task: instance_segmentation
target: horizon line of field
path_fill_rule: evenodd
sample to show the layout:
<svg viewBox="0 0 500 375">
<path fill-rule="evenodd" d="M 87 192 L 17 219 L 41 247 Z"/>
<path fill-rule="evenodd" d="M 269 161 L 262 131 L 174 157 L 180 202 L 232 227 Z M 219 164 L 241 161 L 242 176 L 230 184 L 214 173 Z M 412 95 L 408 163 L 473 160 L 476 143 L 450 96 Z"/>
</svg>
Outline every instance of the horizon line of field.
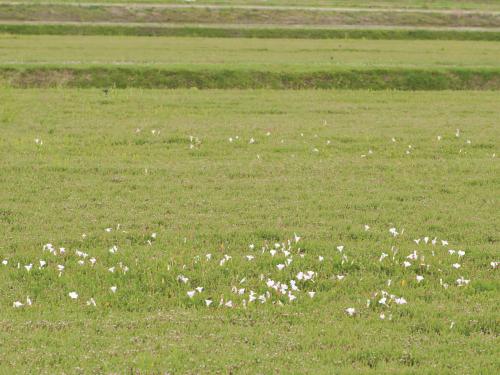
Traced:
<svg viewBox="0 0 500 375">
<path fill-rule="evenodd" d="M 500 30 L 490 30 L 454 29 L 446 28 L 442 29 L 422 28 L 387 28 L 383 27 L 363 28 L 352 28 L 348 27 L 328 28 L 266 27 L 241 27 L 184 25 L 180 26 L 174 25 L 143 25 L 133 24 L 125 25 L 101 23 L 58 23 L 0 22 L 0 33 L 16 35 L 58 35 L 103 36 L 186 37 L 233 38 L 291 39 L 358 39 L 381 40 L 446 40 L 469 41 L 500 41 Z"/>
<path fill-rule="evenodd" d="M 401 90 L 419 91 L 434 90 L 500 90 L 500 69 L 411 69 L 407 68 L 371 69 L 344 69 L 332 71 L 300 72 L 274 72 L 270 71 L 215 69 L 209 70 L 168 69 L 147 67 L 99 66 L 62 67 L 58 66 L 19 66 L 5 65 L 0 67 L 0 86 L 16 88 L 137 88 L 162 89 L 190 88 L 207 89 L 275 89 L 279 90 L 322 89 Z"/>
</svg>

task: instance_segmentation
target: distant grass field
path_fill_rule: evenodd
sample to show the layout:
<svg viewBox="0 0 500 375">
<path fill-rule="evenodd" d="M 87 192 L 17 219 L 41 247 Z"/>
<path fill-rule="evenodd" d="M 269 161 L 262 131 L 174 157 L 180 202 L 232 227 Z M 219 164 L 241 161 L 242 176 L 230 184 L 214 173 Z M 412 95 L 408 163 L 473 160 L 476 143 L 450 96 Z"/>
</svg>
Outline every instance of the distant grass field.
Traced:
<svg viewBox="0 0 500 375">
<path fill-rule="evenodd" d="M 101 0 L 97 1 L 91 0 L 30 0 L 31 3 L 108 3 L 157 4 L 190 4 L 239 5 L 300 6 L 343 7 L 378 8 L 400 8 L 433 9 L 444 9 L 491 10 L 495 11 L 500 10 L 500 4 L 495 0 L 206 0 L 193 2 L 189 2 L 180 0 Z M 0 0 L 0 2 L 9 2 L 4 0 Z"/>
<path fill-rule="evenodd" d="M 6 85 L 16 87 L 115 87 L 172 88 L 187 87 L 210 88 L 353 88 L 376 89 L 496 89 L 500 87 L 500 73 L 497 68 L 500 51 L 497 43 L 486 42 L 320 40 L 276 39 L 178 38 L 111 37 L 99 36 L 25 36 L 3 35 L 0 39 L 0 47 L 4 52 L 0 58 L 0 80 Z"/>
<path fill-rule="evenodd" d="M 483 42 L 425 41 L 398 41 L 332 40 L 260 39 L 174 38 L 114 37 L 92 36 L 26 36 L 0 35 L 0 64 L 52 64 L 61 65 L 90 64 L 105 65 L 109 64 L 140 65 L 150 65 L 163 67 L 197 69 L 203 68 L 218 69 L 248 69 L 270 71 L 312 71 L 332 69 L 341 67 L 354 68 L 473 68 L 496 68 L 500 59 L 500 43 Z"/>
<path fill-rule="evenodd" d="M 498 296 L 500 280 L 491 263 L 498 261 L 500 171 L 498 163 L 498 92 L 243 91 L 155 90 L 24 90 L 0 89 L 0 259 L 8 262 L 0 267 L 0 368 L 2 373 L 112 373 L 333 373 L 495 373 L 498 369 Z M 298 281 L 295 301 L 266 285 L 269 279 L 286 283 L 307 269 L 316 272 L 312 281 Z M 260 249 L 292 238 L 291 254 Z M 266 300 L 248 302 L 250 289 Z M 187 293 L 199 286 L 205 289 L 190 298 Z M 396 296 L 382 304 L 383 291 Z M 41 247 L 53 243 L 57 256 Z M 276 267 L 288 259 L 294 260 L 281 271 Z M 394 300 L 402 296 L 408 302 L 399 306 Z M 347 307 L 356 309 L 354 317 L 346 314 Z M 224 254 L 233 257 L 220 266 Z M 458 287 L 460 277 L 471 282 Z M 219 307 L 221 299 L 234 307 Z M 78 299 L 70 299 L 69 292 L 78 292 Z M 119 248 L 114 254 L 107 251 L 115 245 Z M 76 248 L 89 255 L 76 256 Z M 185 283 L 177 279 L 181 275 L 190 279 Z M 294 233 L 303 238 L 295 245 Z M 85 304 L 93 298 L 97 306 Z M 410 257 L 417 250 L 418 261 Z"/>
<path fill-rule="evenodd" d="M 107 5 L 79 6 L 68 4 L 0 4 L 0 21 L 72 22 L 155 23 L 184 24 L 199 24 L 266 25 L 333 26 L 345 25 L 362 27 L 369 26 L 443 27 L 482 28 L 500 28 L 500 13 L 496 12 L 484 13 L 403 12 L 388 12 L 382 9 L 378 11 L 321 11 L 298 9 L 264 9 L 220 8 L 186 8 L 130 7 L 118 5 L 113 6 Z"/>
</svg>

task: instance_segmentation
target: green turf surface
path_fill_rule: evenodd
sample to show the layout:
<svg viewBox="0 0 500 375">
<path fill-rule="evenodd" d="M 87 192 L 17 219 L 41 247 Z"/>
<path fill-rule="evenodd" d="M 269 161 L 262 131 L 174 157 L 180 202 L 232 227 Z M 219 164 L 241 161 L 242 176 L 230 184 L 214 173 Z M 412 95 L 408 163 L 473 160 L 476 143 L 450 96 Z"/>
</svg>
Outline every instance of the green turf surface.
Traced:
<svg viewBox="0 0 500 375">
<path fill-rule="evenodd" d="M 333 373 L 367 372 L 380 373 L 494 373 L 498 368 L 498 272 L 489 263 L 498 261 L 499 191 L 498 141 L 498 92 L 449 92 L 285 91 L 111 90 L 107 95 L 100 90 L 12 90 L 0 90 L 0 161 L 0 259 L 9 261 L 0 267 L 0 372 L 139 373 Z M 289 281 L 302 269 L 317 272 L 312 282 L 300 282 L 295 302 L 265 286 L 266 279 Z M 303 237 L 288 256 L 261 254 L 261 246 L 294 237 L 294 232 Z M 380 304 L 382 290 L 406 299 L 407 305 Z M 265 303 L 253 302 L 242 308 L 250 289 L 260 294 L 273 291 Z M 41 248 L 47 242 L 66 249 L 65 255 L 53 255 Z M 419 257 L 406 269 L 402 264 L 415 249 Z M 206 289 L 191 299 L 185 294 L 199 285 Z M 276 266 L 292 256 L 293 262 L 280 272 Z M 234 308 L 218 307 L 220 298 L 233 302 Z M 13 301 L 25 303 L 28 295 L 33 305 L 13 308 Z M 455 281 L 462 276 L 471 283 L 460 288 Z M 358 314 L 350 318 L 344 310 L 352 306 Z M 243 295 L 230 292 L 233 286 L 246 289 Z M 186 284 L 176 280 L 180 273 L 190 279 Z M 75 256 L 76 249 L 89 254 L 87 258 Z M 80 295 L 75 301 L 67 295 L 74 290 Z M 400 234 L 394 238 L 388 231 L 393 226 Z M 203 305 L 208 297 L 214 301 L 209 309 Z M 85 305 L 91 297 L 97 302 L 95 307 Z M 220 267 L 224 254 L 233 257 Z M 57 264 L 66 266 L 59 278 Z M 108 250 L 115 244 L 119 250 L 113 255 Z M 40 259 L 48 263 L 38 270 Z M 316 291 L 312 300 L 305 292 Z M 380 262 L 381 252 L 390 255 Z M 425 276 L 419 284 L 416 275 Z"/>
<path fill-rule="evenodd" d="M 417 41 L 325 40 L 210 38 L 162 38 L 86 36 L 26 36 L 0 35 L 0 64 L 51 64 L 64 65 L 87 64 L 130 64 L 192 69 L 207 68 L 248 69 L 271 71 L 312 71 L 332 69 L 341 67 L 356 68 L 496 68 L 500 59 L 500 43 L 469 41 Z"/>
<path fill-rule="evenodd" d="M 162 8 L 148 7 L 144 8 L 120 6 L 108 6 L 98 5 L 84 7 L 66 4 L 55 4 L 51 5 L 43 4 L 0 4 L 0 21 L 70 22 L 157 23 L 182 24 L 198 24 L 265 25 L 334 26 L 345 25 L 361 27 L 380 26 L 402 26 L 425 27 L 500 28 L 500 12 L 481 13 L 397 12 L 388 12 L 382 9 L 377 11 L 321 11 L 298 9 L 264 9 L 220 8 Z"/>
</svg>

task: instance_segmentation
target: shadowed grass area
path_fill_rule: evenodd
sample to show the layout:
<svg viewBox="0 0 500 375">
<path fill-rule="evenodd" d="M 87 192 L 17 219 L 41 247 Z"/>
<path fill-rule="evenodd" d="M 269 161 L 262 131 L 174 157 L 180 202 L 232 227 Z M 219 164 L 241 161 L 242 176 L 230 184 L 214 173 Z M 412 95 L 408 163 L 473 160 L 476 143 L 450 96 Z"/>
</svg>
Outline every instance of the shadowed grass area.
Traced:
<svg viewBox="0 0 500 375">
<path fill-rule="evenodd" d="M 498 92 L 422 92 L 215 90 L 81 90 L 75 89 L 23 90 L 4 88 L 0 91 L 0 259 L 9 261 L 0 265 L 0 372 L 191 373 L 325 373 L 425 373 L 494 373 L 497 363 L 499 275 L 490 263 L 498 260 L 498 199 L 500 187 L 498 157 Z M 249 289 L 264 293 L 261 277 L 285 281 L 304 268 L 318 272 L 313 283 L 300 283 L 295 302 L 275 294 L 265 303 L 254 302 L 242 308 Z M 293 262 L 280 272 L 276 267 L 286 257 L 261 253 L 261 246 L 290 238 L 296 233 L 303 237 L 293 248 Z M 408 304 L 384 306 L 378 302 L 383 290 L 405 298 Z M 401 265 L 414 250 L 419 256 L 407 269 Z M 218 307 L 220 297 L 234 302 L 234 308 Z M 202 285 L 204 290 L 191 299 L 185 292 Z M 29 295 L 33 306 L 12 307 L 14 300 L 24 303 Z M 41 249 L 49 241 L 57 250 L 57 256 Z M 461 288 L 455 281 L 462 276 L 471 282 Z M 243 296 L 231 291 L 232 287 L 247 288 Z M 352 318 L 344 312 L 348 306 L 358 310 Z M 233 257 L 224 265 L 218 265 L 225 254 Z M 177 279 L 179 273 L 190 279 L 185 285 Z M 76 248 L 89 255 L 85 258 L 75 255 Z M 72 290 L 80 295 L 75 301 L 68 297 Z M 205 307 L 204 298 L 214 300 L 210 308 Z M 400 234 L 395 237 L 388 232 L 394 226 Z M 317 291 L 313 299 L 306 296 L 308 290 Z M 119 246 L 115 255 L 108 251 L 113 245 Z M 391 255 L 379 262 L 382 251 Z M 56 265 L 65 265 L 61 277 Z M 94 297 L 96 306 L 85 304 Z M 33 263 L 29 273 L 23 266 Z M 40 259 L 48 263 L 39 269 Z M 342 255 L 336 248 L 345 245 Z"/>
<path fill-rule="evenodd" d="M 329 29 L 307 28 L 284 28 L 268 27 L 264 28 L 248 27 L 241 28 L 233 27 L 206 27 L 184 26 L 171 27 L 126 25 L 54 24 L 0 24 L 0 33 L 6 33 L 24 35 L 99 35 L 122 36 L 155 36 L 233 38 L 277 38 L 284 39 L 288 38 L 305 39 L 342 39 L 399 40 L 427 40 L 500 41 L 500 32 L 494 31 L 429 30 L 411 29 L 406 30 L 386 29 Z"/>
<path fill-rule="evenodd" d="M 440 70 L 400 69 L 345 69 L 329 71 L 305 72 L 275 72 L 271 71 L 214 69 L 208 70 L 201 69 L 193 70 L 110 66 L 106 67 L 58 67 L 0 66 L 0 81 L 4 86 L 19 87 L 40 87 L 107 88 L 111 87 L 122 88 L 162 88 L 241 89 L 269 88 L 274 89 L 329 89 L 334 88 L 384 90 L 388 89 L 411 90 L 500 90 L 500 71 L 493 69 L 444 69 Z"/>
</svg>

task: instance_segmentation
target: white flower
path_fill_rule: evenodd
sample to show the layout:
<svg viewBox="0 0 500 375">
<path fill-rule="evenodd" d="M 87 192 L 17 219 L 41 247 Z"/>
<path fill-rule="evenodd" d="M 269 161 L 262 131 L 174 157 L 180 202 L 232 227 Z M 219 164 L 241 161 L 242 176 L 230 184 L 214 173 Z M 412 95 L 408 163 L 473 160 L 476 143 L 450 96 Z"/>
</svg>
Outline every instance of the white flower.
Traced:
<svg viewBox="0 0 500 375">
<path fill-rule="evenodd" d="M 96 262 L 96 258 L 92 257 L 94 258 L 90 258 L 89 260 L 92 265 L 94 265 Z"/>
<path fill-rule="evenodd" d="M 226 307 L 231 308 L 233 307 L 233 304 L 231 300 L 229 302 L 228 300 L 225 304 Z"/>
<path fill-rule="evenodd" d="M 77 299 L 78 297 L 78 293 L 76 292 L 71 292 L 68 294 L 71 299 Z"/>
<path fill-rule="evenodd" d="M 424 277 L 420 275 L 417 275 L 416 278 L 417 282 L 419 283 L 424 280 Z"/>
<path fill-rule="evenodd" d="M 286 267 L 285 266 L 284 264 L 278 264 L 276 267 L 281 271 L 282 270 Z"/>
<path fill-rule="evenodd" d="M 117 287 L 115 286 L 111 286 L 110 289 L 112 293 L 115 293 L 117 291 Z"/>
<path fill-rule="evenodd" d="M 15 308 L 19 308 L 23 306 L 24 304 L 19 301 L 15 301 L 13 304 L 14 309 Z"/>
<path fill-rule="evenodd" d="M 402 297 L 398 298 L 396 298 L 395 301 L 396 304 L 400 305 L 407 304 L 407 301 Z"/>
<path fill-rule="evenodd" d="M 338 247 L 337 245 L 337 250 L 340 252 L 342 252 L 344 248 L 344 246 L 343 245 L 339 245 Z"/>
<path fill-rule="evenodd" d="M 458 263 L 454 263 L 452 266 L 453 268 L 458 269 L 462 266 Z"/>
<path fill-rule="evenodd" d="M 95 308 L 96 304 L 96 303 L 94 299 L 93 298 L 89 298 L 91 299 L 89 300 L 85 303 L 89 306 L 94 306 Z"/>
<path fill-rule="evenodd" d="M 252 138 L 249 140 L 249 144 L 254 144 L 256 142 L 254 138 Z"/>
<path fill-rule="evenodd" d="M 252 255 L 247 255 L 246 258 L 249 262 L 250 261 L 254 259 L 254 256 Z"/>
<path fill-rule="evenodd" d="M 413 253 L 406 257 L 408 258 L 406 259 L 415 260 L 418 258 L 416 251 L 413 252 Z"/>
<path fill-rule="evenodd" d="M 307 292 L 310 298 L 313 298 L 314 297 L 316 292 L 312 291 L 308 291 L 310 292 Z"/>
<path fill-rule="evenodd" d="M 252 250 L 256 247 L 255 246 L 254 244 L 250 244 L 249 247 L 250 250 Z"/>
<path fill-rule="evenodd" d="M 448 241 L 444 240 L 441 240 L 442 246 L 447 246 L 448 245 Z"/>
<path fill-rule="evenodd" d="M 108 271 L 112 273 L 116 272 L 115 271 L 115 267 L 114 266 L 109 268 L 108 267 Z"/>
<path fill-rule="evenodd" d="M 405 268 L 412 266 L 411 265 L 411 263 L 407 261 L 404 261 L 403 264 Z"/>
<path fill-rule="evenodd" d="M 384 320 L 385 319 L 385 315 L 382 311 L 382 314 L 381 312 L 379 316 L 381 320 Z"/>
<path fill-rule="evenodd" d="M 186 283 L 190 280 L 188 278 L 182 275 L 178 275 L 177 280 L 183 282 L 181 283 Z"/>
<path fill-rule="evenodd" d="M 469 284 L 470 282 L 470 280 L 466 280 L 462 275 L 460 278 L 456 280 L 456 282 L 458 285 L 459 286 L 464 286 Z"/>
<path fill-rule="evenodd" d="M 8 260 L 4 259 L 2 262 L 2 265 L 6 266 L 8 264 Z"/>
<path fill-rule="evenodd" d="M 323 256 L 319 256 L 318 258 L 319 262 L 323 262 L 324 258 Z"/>
<path fill-rule="evenodd" d="M 389 255 L 387 254 L 382 252 L 382 253 L 379 259 L 379 262 L 382 262 L 384 258 L 385 258 Z"/>
<path fill-rule="evenodd" d="M 199 293 L 200 293 L 205 289 L 202 287 L 196 287 L 195 290 Z"/>
<path fill-rule="evenodd" d="M 491 261 L 493 262 L 490 262 L 491 267 L 494 269 L 496 269 L 498 266 L 499 262 L 495 261 Z"/>
<path fill-rule="evenodd" d="M 370 227 L 369 225 L 364 225 L 364 230 L 367 231 L 371 228 Z"/>
<path fill-rule="evenodd" d="M 205 302 L 206 306 L 209 307 L 211 305 L 213 301 L 209 299 L 206 299 Z"/>
<path fill-rule="evenodd" d="M 151 234 L 151 236 L 154 240 L 155 239 L 157 238 L 157 233 L 155 232 Z"/>
<path fill-rule="evenodd" d="M 30 263 L 29 265 L 25 265 L 24 268 L 29 272 L 31 269 L 33 265 Z"/>
<path fill-rule="evenodd" d="M 298 243 L 300 240 L 302 238 L 295 233 L 294 234 L 294 239 L 295 243 Z"/>
<path fill-rule="evenodd" d="M 114 254 L 118 252 L 118 249 L 116 245 L 113 246 L 113 247 L 109 249 L 109 252 L 112 254 Z"/>
<path fill-rule="evenodd" d="M 212 255 L 213 254 L 208 253 L 207 255 L 206 253 L 206 259 L 207 261 L 211 259 Z"/>
<path fill-rule="evenodd" d="M 396 229 L 395 227 L 391 228 L 390 227 L 389 232 L 395 237 L 399 234 Z"/>
<path fill-rule="evenodd" d="M 109 233 L 110 232 L 112 231 L 112 228 L 106 228 L 105 231 Z"/>
<path fill-rule="evenodd" d="M 459 257 L 463 257 L 465 255 L 465 251 L 459 250 L 457 253 Z"/>
<path fill-rule="evenodd" d="M 356 309 L 352 307 L 345 309 L 345 312 L 350 316 L 354 316 L 356 313 Z"/>
<path fill-rule="evenodd" d="M 196 292 L 195 290 L 191 290 L 193 291 L 188 291 L 187 294 L 189 297 L 189 298 L 193 298 Z"/>
</svg>

